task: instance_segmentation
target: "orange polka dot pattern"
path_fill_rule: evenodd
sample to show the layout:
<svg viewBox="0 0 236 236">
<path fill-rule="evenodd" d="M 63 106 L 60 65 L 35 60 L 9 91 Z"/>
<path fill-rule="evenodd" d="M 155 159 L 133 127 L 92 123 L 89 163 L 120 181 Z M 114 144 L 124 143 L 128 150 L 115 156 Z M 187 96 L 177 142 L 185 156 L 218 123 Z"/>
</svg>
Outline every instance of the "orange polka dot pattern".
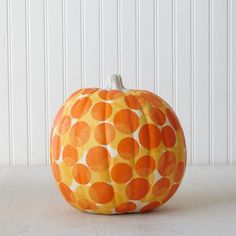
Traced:
<svg viewBox="0 0 236 236">
<path fill-rule="evenodd" d="M 150 92 L 142 90 L 103 90 L 95 88 L 88 88 L 76 91 L 68 98 L 59 111 L 53 123 L 50 138 L 50 156 L 52 171 L 60 191 L 68 203 L 76 208 L 90 213 L 111 214 L 119 214 L 137 212 L 146 212 L 159 207 L 170 199 L 178 189 L 184 174 L 186 165 L 186 148 L 184 135 L 180 124 L 172 108 L 158 96 Z"/>
</svg>

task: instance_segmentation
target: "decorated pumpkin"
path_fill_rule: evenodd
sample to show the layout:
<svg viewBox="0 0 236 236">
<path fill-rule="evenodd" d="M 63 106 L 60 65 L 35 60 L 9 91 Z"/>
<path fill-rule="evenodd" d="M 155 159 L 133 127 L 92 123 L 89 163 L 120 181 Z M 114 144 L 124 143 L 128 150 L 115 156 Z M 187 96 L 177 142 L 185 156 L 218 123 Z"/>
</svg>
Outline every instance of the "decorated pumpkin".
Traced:
<svg viewBox="0 0 236 236">
<path fill-rule="evenodd" d="M 124 89 L 120 75 L 112 75 L 107 89 L 91 88 L 81 89 L 72 94 L 65 102 L 58 112 L 51 129 L 50 146 L 50 152 L 51 168 L 61 194 L 70 205 L 80 210 L 92 213 L 111 214 L 116 214 L 138 212 L 146 212 L 161 206 L 171 198 L 177 190 L 183 177 L 186 165 L 186 148 L 184 134 L 179 121 L 171 107 L 160 97 L 148 91 L 140 90 Z"/>
</svg>

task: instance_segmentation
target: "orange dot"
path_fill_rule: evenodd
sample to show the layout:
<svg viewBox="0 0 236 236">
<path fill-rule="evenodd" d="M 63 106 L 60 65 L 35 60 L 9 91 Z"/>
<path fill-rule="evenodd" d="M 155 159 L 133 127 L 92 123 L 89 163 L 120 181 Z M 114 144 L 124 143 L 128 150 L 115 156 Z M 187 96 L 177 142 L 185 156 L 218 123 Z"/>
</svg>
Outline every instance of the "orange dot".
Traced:
<svg viewBox="0 0 236 236">
<path fill-rule="evenodd" d="M 98 88 L 86 88 L 82 90 L 81 93 L 81 94 L 85 95 L 86 94 L 92 94 L 98 90 Z"/>
<path fill-rule="evenodd" d="M 61 192 L 66 200 L 67 201 L 70 203 L 74 203 L 76 199 L 75 198 L 74 194 L 73 193 L 69 187 L 63 183 L 60 183 L 59 186 Z"/>
<path fill-rule="evenodd" d="M 178 129 L 179 131 L 180 125 L 180 124 L 177 117 L 173 111 L 171 109 L 167 108 L 166 111 L 167 116 L 171 124 L 177 132 Z"/>
<path fill-rule="evenodd" d="M 90 129 L 87 123 L 83 121 L 80 121 L 73 125 L 70 132 L 70 139 L 71 143 L 75 146 L 81 146 L 85 144 L 89 139 L 90 135 Z"/>
<path fill-rule="evenodd" d="M 138 174 L 143 177 L 145 177 L 152 173 L 155 169 L 156 165 L 155 161 L 152 157 L 148 156 L 144 156 L 142 157 L 137 161 L 135 165 L 135 169 Z"/>
<path fill-rule="evenodd" d="M 52 150 L 52 155 L 54 159 L 54 160 L 58 160 L 60 155 L 61 145 L 60 137 L 57 135 L 55 135 L 52 140 L 52 148 L 51 146 Z"/>
<path fill-rule="evenodd" d="M 142 92 L 141 95 L 142 99 L 143 97 L 147 102 L 153 106 L 162 106 L 162 102 L 160 97 L 153 93 L 149 92 L 145 91 L 147 92 Z"/>
<path fill-rule="evenodd" d="M 138 128 L 139 124 L 139 117 L 132 111 L 128 109 L 123 109 L 116 113 L 116 114 L 113 121 L 115 126 L 120 132 L 127 133 L 131 133 L 135 131 Z"/>
<path fill-rule="evenodd" d="M 138 153 L 139 151 L 139 146 L 138 142 L 134 139 L 130 137 L 128 137 L 121 140 L 118 145 L 118 152 L 121 157 L 127 160 L 134 158 Z"/>
<path fill-rule="evenodd" d="M 111 115 L 112 111 L 112 107 L 109 103 L 103 102 L 99 102 L 95 104 L 92 109 L 91 112 L 92 117 L 97 120 L 103 120 L 101 121 L 105 120 Z"/>
<path fill-rule="evenodd" d="M 94 131 L 94 136 L 97 142 L 99 142 L 101 144 L 105 145 L 110 143 L 114 140 L 115 136 L 116 133 L 114 128 L 113 125 L 112 125 L 108 123 L 101 123 L 97 125 Z"/>
<path fill-rule="evenodd" d="M 64 135 L 69 129 L 71 124 L 71 120 L 70 116 L 64 116 L 61 120 L 58 126 L 58 131 L 60 135 Z"/>
<path fill-rule="evenodd" d="M 51 151 L 49 152 L 50 158 L 50 164 L 52 165 L 53 160 L 52 157 L 52 152 Z"/>
<path fill-rule="evenodd" d="M 59 110 L 55 118 L 53 123 L 53 127 L 57 126 L 60 121 L 62 116 L 64 112 L 64 106 L 62 106 Z"/>
<path fill-rule="evenodd" d="M 52 166 L 52 171 L 55 178 L 57 182 L 60 182 L 61 180 L 61 175 L 59 167 L 57 163 L 55 162 L 53 162 L 51 168 Z"/>
<path fill-rule="evenodd" d="M 81 164 L 77 164 L 73 167 L 72 172 L 73 178 L 80 184 L 88 184 L 91 178 L 91 174 L 89 170 L 86 165 Z"/>
<path fill-rule="evenodd" d="M 175 169 L 176 165 L 176 158 L 174 153 L 169 151 L 166 151 L 160 158 L 158 163 L 157 168 L 159 172 L 162 176 L 166 176 L 171 174 Z"/>
<path fill-rule="evenodd" d="M 167 202 L 175 193 L 179 187 L 179 184 L 174 184 L 171 188 L 168 193 L 164 198 L 162 202 L 163 203 Z"/>
<path fill-rule="evenodd" d="M 126 194 L 129 199 L 134 200 L 139 200 L 145 197 L 145 196 L 148 192 L 150 188 L 150 186 L 147 180 L 142 178 L 137 178 L 132 180 L 131 180 L 128 184 L 126 188 Z"/>
<path fill-rule="evenodd" d="M 64 161 L 66 165 L 71 166 L 72 166 L 77 162 L 78 158 L 78 153 L 76 148 L 71 145 L 66 145 L 64 149 L 62 154 L 63 160 Z"/>
<path fill-rule="evenodd" d="M 162 140 L 164 145 L 169 148 L 174 146 L 176 141 L 176 138 L 174 130 L 169 126 L 166 126 L 162 128 Z"/>
<path fill-rule="evenodd" d="M 149 114 L 154 123 L 158 125 L 163 125 L 165 123 L 166 119 L 165 115 L 163 113 L 159 108 L 155 107 L 150 107 L 149 112 Z"/>
<path fill-rule="evenodd" d="M 161 142 L 161 133 L 158 127 L 152 124 L 146 124 L 142 126 L 139 132 L 139 140 L 142 146 L 149 149 L 157 148 Z"/>
<path fill-rule="evenodd" d="M 127 183 L 131 178 L 132 176 L 132 169 L 129 164 L 123 163 L 119 163 L 114 166 L 111 171 L 111 176 L 113 180 L 114 181 L 119 184 Z"/>
<path fill-rule="evenodd" d="M 133 211 L 136 209 L 136 204 L 132 202 L 126 202 L 124 203 L 123 203 L 119 205 L 115 208 L 116 211 L 120 213 L 125 213 Z"/>
<path fill-rule="evenodd" d="M 80 118 L 88 112 L 92 104 L 92 103 L 91 99 L 87 97 L 82 97 L 84 98 L 81 98 L 72 106 L 71 111 L 71 116 L 74 118 L 80 119 L 78 118 Z"/>
<path fill-rule="evenodd" d="M 159 197 L 165 194 L 168 190 L 170 186 L 170 182 L 169 179 L 165 178 L 162 178 L 156 182 L 153 187 L 152 190 L 153 195 L 156 195 L 154 196 Z"/>
<path fill-rule="evenodd" d="M 128 106 L 132 109 L 140 109 L 144 104 L 143 98 L 142 100 L 140 96 L 128 95 L 126 96 L 125 97 L 125 101 Z"/>
<path fill-rule="evenodd" d="M 140 212 L 147 212 L 152 210 L 158 207 L 159 205 L 160 207 L 160 202 L 156 201 L 152 202 L 146 205 L 140 209 Z"/>
<path fill-rule="evenodd" d="M 96 147 L 92 147 L 88 152 L 86 158 L 87 163 L 90 168 L 94 171 L 97 172 L 101 172 L 107 170 L 109 166 L 109 153 L 107 149 L 103 147 L 97 146 Z"/>
<path fill-rule="evenodd" d="M 112 186 L 103 182 L 96 182 L 90 187 L 89 192 L 91 199 L 96 202 L 101 204 L 105 204 L 109 202 L 113 199 L 114 195 L 114 191 Z"/>
<path fill-rule="evenodd" d="M 100 90 L 98 94 L 103 100 L 111 100 L 116 99 L 122 96 L 123 95 L 122 91 L 118 90 Z"/>
<path fill-rule="evenodd" d="M 182 161 L 180 162 L 179 162 L 176 168 L 174 176 L 174 180 L 177 182 L 181 180 L 184 174 L 185 166 L 184 162 Z"/>
<path fill-rule="evenodd" d="M 83 198 L 84 199 L 80 199 L 78 202 L 78 203 L 80 206 L 82 208 L 86 210 L 96 210 L 97 208 L 95 204 L 87 199 Z"/>
</svg>

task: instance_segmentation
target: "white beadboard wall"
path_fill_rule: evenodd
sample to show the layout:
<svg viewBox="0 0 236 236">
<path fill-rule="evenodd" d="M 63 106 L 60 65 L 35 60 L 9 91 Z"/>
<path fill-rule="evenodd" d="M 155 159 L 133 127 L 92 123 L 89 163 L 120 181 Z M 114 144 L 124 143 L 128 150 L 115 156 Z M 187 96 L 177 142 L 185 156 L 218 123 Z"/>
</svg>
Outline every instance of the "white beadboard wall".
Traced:
<svg viewBox="0 0 236 236">
<path fill-rule="evenodd" d="M 188 164 L 231 164 L 236 163 L 236 97 L 236 1 L 232 0 L 44 0 L 0 0 L 0 148 L 0 165 L 48 165 L 49 128 L 55 114 L 64 99 L 72 92 L 81 87 L 105 86 L 106 76 L 112 73 L 120 73 L 124 78 L 124 83 L 127 88 L 137 88 L 151 90 L 166 99 L 175 109 L 183 125 L 187 141 Z"/>
</svg>

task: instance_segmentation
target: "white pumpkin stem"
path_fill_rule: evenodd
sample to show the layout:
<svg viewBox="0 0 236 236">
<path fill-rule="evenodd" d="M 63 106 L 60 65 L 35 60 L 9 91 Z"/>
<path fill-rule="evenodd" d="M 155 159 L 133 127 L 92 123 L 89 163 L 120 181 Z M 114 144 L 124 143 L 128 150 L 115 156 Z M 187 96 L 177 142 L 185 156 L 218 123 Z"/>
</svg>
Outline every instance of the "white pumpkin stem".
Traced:
<svg viewBox="0 0 236 236">
<path fill-rule="evenodd" d="M 110 90 L 112 89 L 117 90 L 125 90 L 127 89 L 123 86 L 122 77 L 118 74 L 114 74 L 109 76 L 108 77 L 108 81 L 107 85 L 105 89 Z"/>
</svg>

